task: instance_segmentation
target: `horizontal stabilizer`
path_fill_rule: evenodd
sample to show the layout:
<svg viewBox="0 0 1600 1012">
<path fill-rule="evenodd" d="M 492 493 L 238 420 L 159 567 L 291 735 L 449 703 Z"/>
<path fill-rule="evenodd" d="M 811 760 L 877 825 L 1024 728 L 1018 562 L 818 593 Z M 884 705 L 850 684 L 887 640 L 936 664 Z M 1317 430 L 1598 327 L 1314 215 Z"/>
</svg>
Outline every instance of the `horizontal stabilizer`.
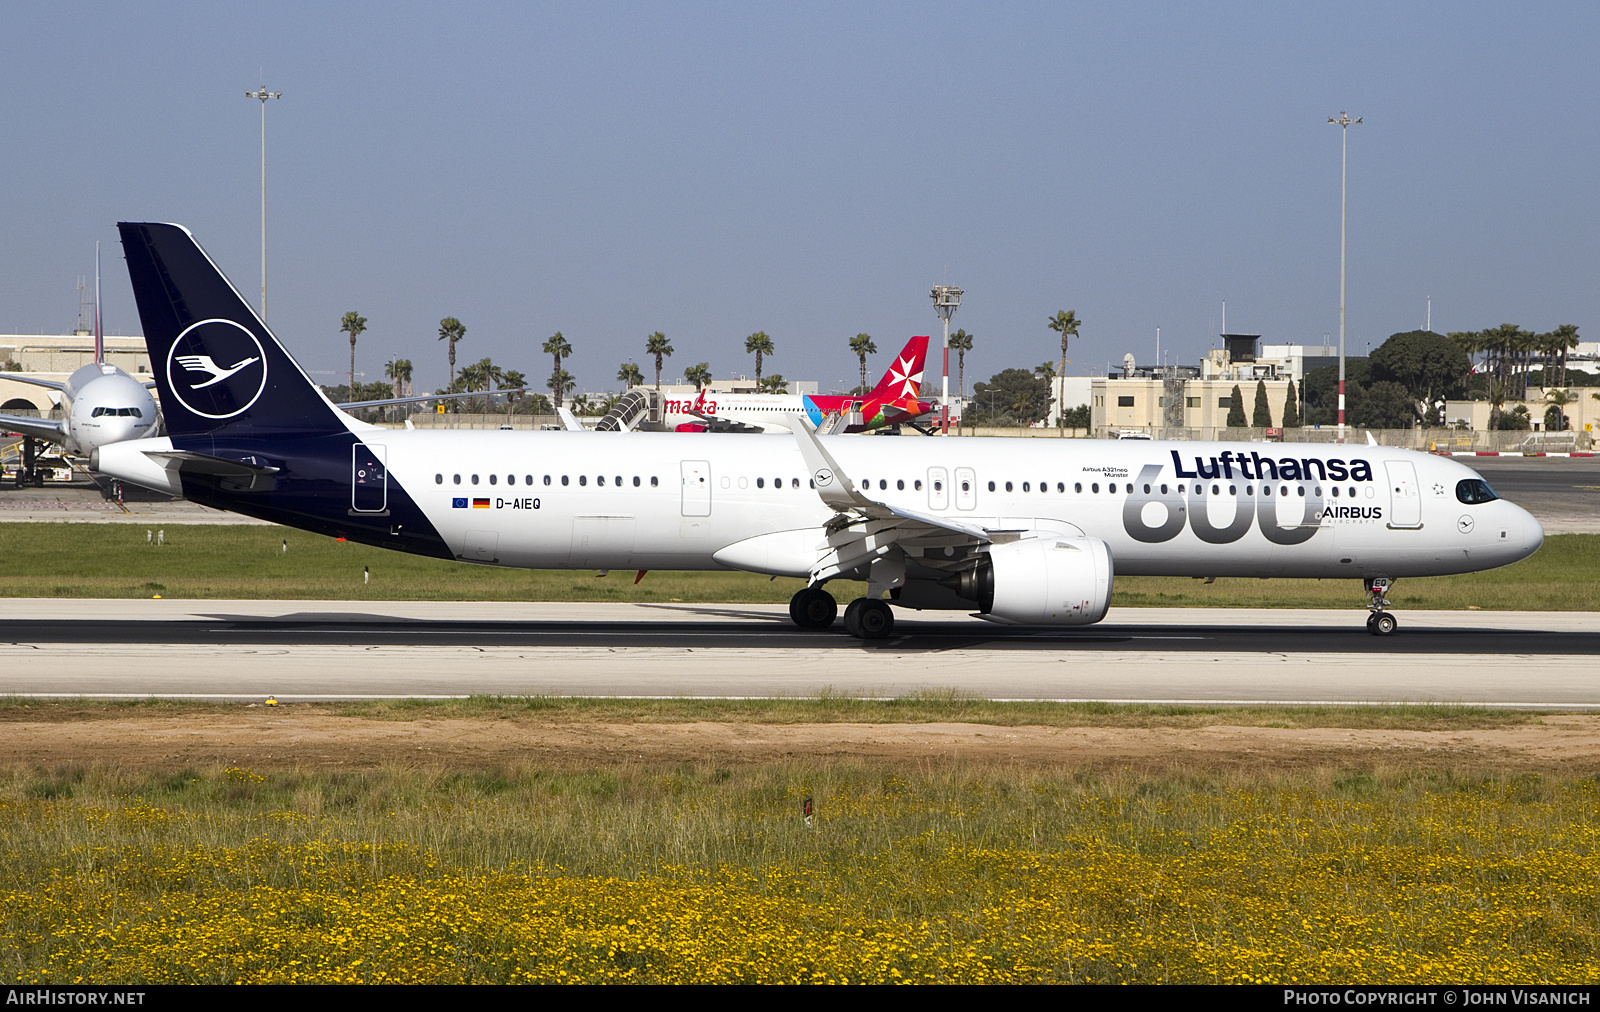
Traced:
<svg viewBox="0 0 1600 1012">
<path fill-rule="evenodd" d="M 147 451 L 145 455 L 163 466 L 175 466 L 179 473 L 231 478 L 248 478 L 265 477 L 279 473 L 281 469 L 277 467 L 258 463 L 253 460 L 237 460 L 184 451 Z"/>
</svg>

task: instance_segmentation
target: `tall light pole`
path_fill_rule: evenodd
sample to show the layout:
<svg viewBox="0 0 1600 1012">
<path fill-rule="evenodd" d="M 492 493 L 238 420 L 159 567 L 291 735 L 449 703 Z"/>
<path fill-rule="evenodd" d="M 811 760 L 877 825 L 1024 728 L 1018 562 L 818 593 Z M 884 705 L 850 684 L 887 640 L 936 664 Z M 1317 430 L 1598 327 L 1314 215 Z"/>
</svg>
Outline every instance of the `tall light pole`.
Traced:
<svg viewBox="0 0 1600 1012">
<path fill-rule="evenodd" d="M 949 329 L 949 320 L 959 308 L 963 290 L 958 287 L 946 285 L 932 287 L 930 295 L 933 299 L 936 312 L 943 322 L 943 348 L 941 372 L 941 411 L 940 430 L 942 435 L 948 435 L 949 425 L 948 371 Z"/>
<path fill-rule="evenodd" d="M 1358 117 L 1353 120 L 1342 110 L 1338 118 L 1329 117 L 1327 123 L 1341 125 L 1341 230 L 1340 277 L 1338 413 L 1338 443 L 1344 443 L 1346 435 L 1345 395 L 1346 391 L 1345 329 L 1346 307 L 1346 213 L 1347 147 L 1348 125 L 1361 123 L 1362 119 Z"/>
<path fill-rule="evenodd" d="M 266 247 L 266 183 L 265 160 L 265 109 L 268 99 L 281 98 L 281 92 L 268 92 L 263 85 L 256 92 L 245 92 L 247 98 L 259 99 L 261 104 L 261 317 L 265 324 L 267 317 L 267 270 Z"/>
</svg>

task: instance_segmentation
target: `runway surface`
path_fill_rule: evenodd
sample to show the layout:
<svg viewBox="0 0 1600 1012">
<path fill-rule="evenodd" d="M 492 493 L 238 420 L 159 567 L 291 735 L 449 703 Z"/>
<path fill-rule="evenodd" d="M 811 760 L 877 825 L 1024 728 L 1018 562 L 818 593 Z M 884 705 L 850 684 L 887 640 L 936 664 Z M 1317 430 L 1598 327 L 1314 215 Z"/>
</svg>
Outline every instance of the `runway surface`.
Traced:
<svg viewBox="0 0 1600 1012">
<path fill-rule="evenodd" d="M 1359 610 L 1120 609 L 1099 625 L 1080 629 L 1014 629 L 959 615 L 897 612 L 896 636 L 869 645 L 835 630 L 812 634 L 795 629 L 781 605 L 530 604 L 0 599 L 0 694 L 39 696 L 193 697 L 249 700 L 275 694 L 281 701 L 405 696 L 528 695 L 760 697 L 838 692 L 879 697 L 946 689 L 991 698 L 1198 702 L 1469 702 L 1508 705 L 1600 707 L 1600 619 L 1597 613 L 1401 611 L 1399 634 L 1381 639 L 1367 634 Z"/>
</svg>

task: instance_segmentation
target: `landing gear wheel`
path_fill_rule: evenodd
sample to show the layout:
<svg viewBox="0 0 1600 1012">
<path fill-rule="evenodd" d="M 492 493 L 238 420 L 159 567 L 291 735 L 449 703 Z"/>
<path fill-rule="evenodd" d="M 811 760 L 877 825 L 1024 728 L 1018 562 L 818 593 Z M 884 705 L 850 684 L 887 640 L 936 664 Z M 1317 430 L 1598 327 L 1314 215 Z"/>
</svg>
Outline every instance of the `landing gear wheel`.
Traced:
<svg viewBox="0 0 1600 1012">
<path fill-rule="evenodd" d="M 1369 633 L 1374 632 L 1374 626 L 1377 619 L 1377 613 L 1370 613 L 1366 621 L 1366 627 Z"/>
<path fill-rule="evenodd" d="M 868 599 L 862 598 L 856 598 L 846 607 L 843 617 L 843 624 L 846 632 L 853 637 L 862 638 L 862 634 L 860 626 L 860 616 L 862 607 Z"/>
<path fill-rule="evenodd" d="M 1381 636 L 1388 636 L 1393 634 L 1397 628 L 1397 620 L 1392 614 L 1384 612 L 1373 615 L 1369 624 L 1374 635 Z"/>
<path fill-rule="evenodd" d="M 789 612 L 794 623 L 802 629 L 815 630 L 825 629 L 831 626 L 838 616 L 838 609 L 836 601 L 831 595 L 820 587 L 808 587 L 798 592 L 793 596 L 789 605 Z"/>
<path fill-rule="evenodd" d="M 894 621 L 892 609 L 886 601 L 872 599 L 858 598 L 847 607 L 845 615 L 845 625 L 847 632 L 858 638 L 869 640 L 886 638 L 892 633 Z"/>
</svg>

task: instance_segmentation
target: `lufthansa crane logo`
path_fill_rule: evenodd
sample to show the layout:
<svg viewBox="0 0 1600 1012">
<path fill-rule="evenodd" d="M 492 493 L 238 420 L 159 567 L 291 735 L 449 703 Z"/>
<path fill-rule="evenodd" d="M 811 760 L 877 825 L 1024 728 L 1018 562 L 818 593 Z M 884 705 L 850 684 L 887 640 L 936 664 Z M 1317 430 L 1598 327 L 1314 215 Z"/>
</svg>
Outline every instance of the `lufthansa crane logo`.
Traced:
<svg viewBox="0 0 1600 1012">
<path fill-rule="evenodd" d="M 831 484 L 833 477 L 832 471 L 826 468 L 822 468 L 815 472 L 814 477 L 817 487 L 822 488 Z"/>
<path fill-rule="evenodd" d="M 265 387 L 267 374 L 263 348 L 255 335 L 239 324 L 226 319 L 208 319 L 193 324 L 182 332 L 169 350 L 166 366 L 168 384 L 175 398 L 194 414 L 216 420 L 232 418 L 244 412 L 258 399 Z"/>
</svg>

